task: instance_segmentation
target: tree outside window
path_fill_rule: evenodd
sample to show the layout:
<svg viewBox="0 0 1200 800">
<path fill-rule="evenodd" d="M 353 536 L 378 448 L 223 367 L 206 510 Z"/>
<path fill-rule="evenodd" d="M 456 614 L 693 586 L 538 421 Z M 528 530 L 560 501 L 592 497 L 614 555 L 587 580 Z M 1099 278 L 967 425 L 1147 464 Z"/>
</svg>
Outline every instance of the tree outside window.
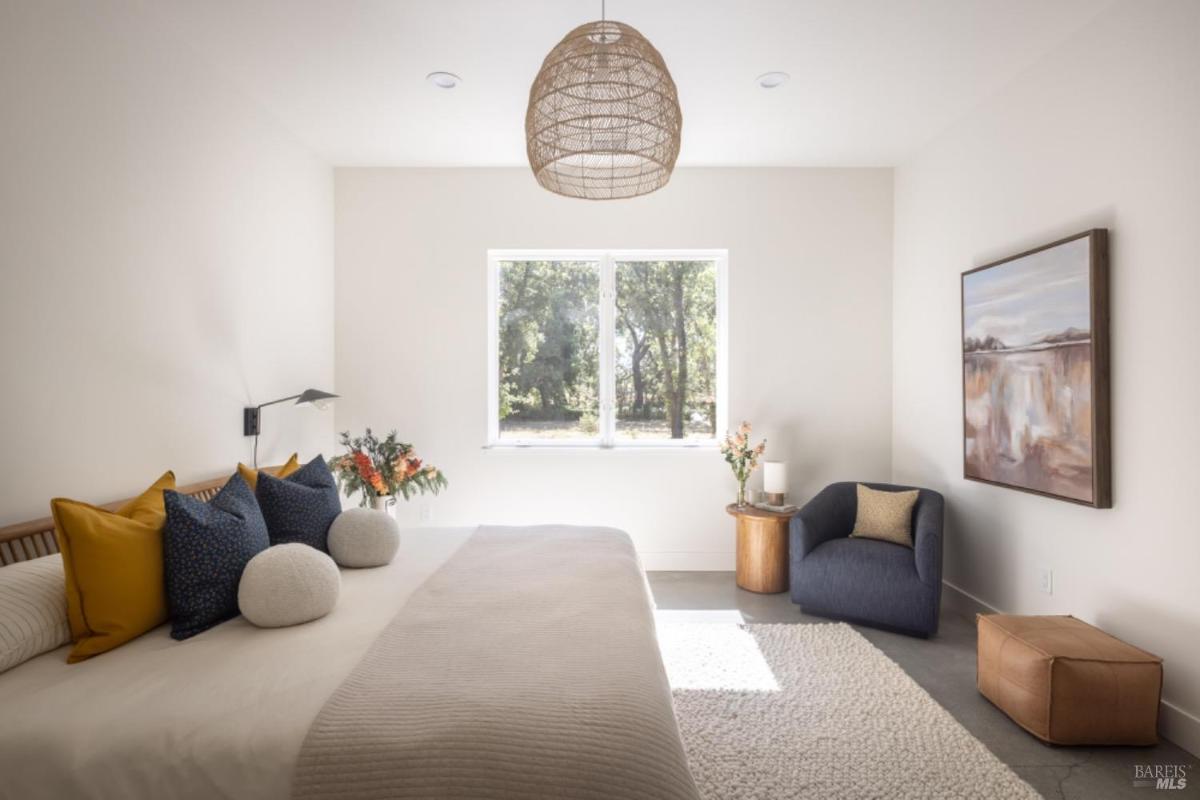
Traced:
<svg viewBox="0 0 1200 800">
<path fill-rule="evenodd" d="M 723 251 L 618 253 L 593 251 L 577 254 L 491 254 L 492 283 L 490 319 L 492 372 L 489 428 L 493 444 L 595 444 L 609 446 L 644 444 L 700 444 L 715 441 L 722 423 L 723 387 L 722 328 L 725 255 Z"/>
</svg>

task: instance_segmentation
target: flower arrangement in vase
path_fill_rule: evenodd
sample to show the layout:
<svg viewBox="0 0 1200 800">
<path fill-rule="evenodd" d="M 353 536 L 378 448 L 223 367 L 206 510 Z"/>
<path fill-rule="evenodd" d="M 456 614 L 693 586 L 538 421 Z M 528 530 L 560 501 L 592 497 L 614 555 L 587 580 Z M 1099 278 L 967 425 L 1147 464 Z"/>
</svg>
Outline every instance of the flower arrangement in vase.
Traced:
<svg viewBox="0 0 1200 800">
<path fill-rule="evenodd" d="M 739 486 L 736 505 L 740 508 L 747 506 L 746 482 L 758 465 L 758 460 L 765 452 L 766 439 L 755 446 L 750 446 L 749 439 L 752 428 L 749 422 L 742 421 L 736 434 L 727 434 L 720 447 L 721 452 L 731 468 Z"/>
<path fill-rule="evenodd" d="M 382 439 L 376 437 L 368 427 L 363 437 L 351 438 L 348 431 L 341 434 L 340 442 L 349 452 L 330 461 L 330 467 L 347 498 L 357 492 L 361 492 L 360 506 L 386 510 L 401 495 L 406 501 L 413 494 L 438 493 L 448 486 L 448 481 L 442 472 L 432 465 L 425 464 L 416 456 L 413 445 L 399 441 L 395 429 Z"/>
</svg>

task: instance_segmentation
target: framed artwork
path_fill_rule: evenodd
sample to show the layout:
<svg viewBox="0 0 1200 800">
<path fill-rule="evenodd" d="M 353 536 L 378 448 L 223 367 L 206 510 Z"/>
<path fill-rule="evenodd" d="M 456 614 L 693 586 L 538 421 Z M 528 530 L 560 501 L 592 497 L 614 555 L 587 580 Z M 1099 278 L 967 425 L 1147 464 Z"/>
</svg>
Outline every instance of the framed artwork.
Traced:
<svg viewBox="0 0 1200 800">
<path fill-rule="evenodd" d="M 1107 230 L 1095 229 L 962 273 L 962 319 L 964 478 L 1101 508 L 1111 507 L 1111 475 L 1109 417 L 1108 259 Z"/>
</svg>

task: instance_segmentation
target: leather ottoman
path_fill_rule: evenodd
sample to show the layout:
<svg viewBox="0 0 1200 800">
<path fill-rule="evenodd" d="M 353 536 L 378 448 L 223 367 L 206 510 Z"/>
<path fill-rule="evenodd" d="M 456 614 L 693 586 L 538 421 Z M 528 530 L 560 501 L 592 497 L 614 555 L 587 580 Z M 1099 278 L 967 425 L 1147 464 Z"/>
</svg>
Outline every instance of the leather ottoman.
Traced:
<svg viewBox="0 0 1200 800">
<path fill-rule="evenodd" d="M 1151 745 L 1157 743 L 1157 723 L 1162 681 L 1162 660 L 1071 616 L 1030 616 L 978 614 L 977 687 L 982 694 L 1028 732 L 1049 743 L 1068 745 Z"/>
</svg>

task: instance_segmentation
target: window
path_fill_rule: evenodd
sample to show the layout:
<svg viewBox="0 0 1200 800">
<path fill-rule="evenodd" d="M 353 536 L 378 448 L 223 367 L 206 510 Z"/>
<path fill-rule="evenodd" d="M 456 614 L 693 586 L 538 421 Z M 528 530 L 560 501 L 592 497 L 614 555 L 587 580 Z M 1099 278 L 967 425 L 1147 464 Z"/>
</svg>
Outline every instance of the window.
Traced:
<svg viewBox="0 0 1200 800">
<path fill-rule="evenodd" d="M 727 254 L 723 251 L 489 251 L 489 445 L 678 446 L 712 444 L 725 428 L 725 293 Z"/>
</svg>

